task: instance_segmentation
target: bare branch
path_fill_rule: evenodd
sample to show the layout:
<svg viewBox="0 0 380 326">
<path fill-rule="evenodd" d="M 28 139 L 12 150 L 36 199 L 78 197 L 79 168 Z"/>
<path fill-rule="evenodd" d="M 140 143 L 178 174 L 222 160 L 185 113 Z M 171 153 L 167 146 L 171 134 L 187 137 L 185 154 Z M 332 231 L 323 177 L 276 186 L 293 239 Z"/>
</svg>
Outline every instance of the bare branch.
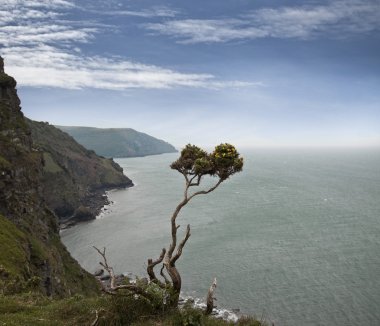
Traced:
<svg viewBox="0 0 380 326">
<path fill-rule="evenodd" d="M 158 281 L 158 280 L 154 272 L 154 267 L 160 263 L 161 263 L 165 255 L 167 249 L 163 248 L 159 258 L 153 261 L 152 259 L 148 259 L 147 273 L 148 273 L 151 282 L 152 281 Z"/>
<path fill-rule="evenodd" d="M 93 247 L 102 257 L 104 262 L 100 262 L 100 266 L 101 264 L 109 274 L 110 276 L 110 285 L 109 289 L 105 287 L 102 283 L 102 290 L 108 294 L 114 295 L 117 291 L 124 289 L 131 291 L 132 293 L 140 295 L 144 297 L 149 300 L 154 300 L 153 296 L 148 293 L 142 288 L 134 284 L 116 285 L 116 278 L 112 267 L 108 265 L 105 252 L 106 252 L 106 248 L 104 246 L 103 251 L 102 251 L 97 248 L 98 247 L 93 246 Z M 163 259 L 163 257 L 165 253 L 164 252 L 161 254 Z"/>
<path fill-rule="evenodd" d="M 167 285 L 171 283 L 170 282 L 169 280 L 164 273 L 164 271 L 165 265 L 163 264 L 160 271 L 160 275 L 164 278 L 165 282 Z"/>
<path fill-rule="evenodd" d="M 98 321 L 99 317 L 98 310 L 95 310 L 96 316 L 95 320 L 91 323 L 91 326 L 95 326 L 98 325 Z"/>
<path fill-rule="evenodd" d="M 224 181 L 223 179 L 219 179 L 219 180 L 214 186 L 207 190 L 199 191 L 192 194 L 188 199 L 188 201 L 189 201 L 194 197 L 198 195 L 202 195 L 207 194 L 213 191 Z"/>
<path fill-rule="evenodd" d="M 190 226 L 188 223 L 185 236 L 183 240 L 179 243 L 176 254 L 171 258 L 170 263 L 172 267 L 173 265 L 174 267 L 175 263 L 182 254 L 183 247 L 184 247 L 187 241 L 191 235 L 190 230 Z"/>
<path fill-rule="evenodd" d="M 189 200 L 187 198 L 185 193 L 185 197 L 183 200 L 176 208 L 171 218 L 171 229 L 172 241 L 166 254 L 166 256 L 170 259 L 176 247 L 177 243 L 177 230 L 176 219 L 181 209 L 187 204 Z"/>
<path fill-rule="evenodd" d="M 203 175 L 197 175 L 196 178 L 197 176 L 197 181 L 194 183 L 192 182 L 194 178 L 192 178 L 190 183 L 189 186 L 199 186 L 202 176 Z"/>
<path fill-rule="evenodd" d="M 208 292 L 206 300 L 207 305 L 205 313 L 207 315 L 211 314 L 214 307 L 214 298 L 215 300 L 214 296 L 213 298 L 214 292 L 217 286 L 217 281 L 215 277 L 214 280 L 209 289 Z"/>
<path fill-rule="evenodd" d="M 104 246 L 103 251 L 100 251 L 97 247 L 93 246 L 94 249 L 102 256 L 103 260 L 104 261 L 99 263 L 99 264 L 104 267 L 105 270 L 109 273 L 110 277 L 110 288 L 112 289 L 114 288 L 116 284 L 116 280 L 113 268 L 110 266 L 108 264 L 106 257 L 106 249 Z"/>
</svg>

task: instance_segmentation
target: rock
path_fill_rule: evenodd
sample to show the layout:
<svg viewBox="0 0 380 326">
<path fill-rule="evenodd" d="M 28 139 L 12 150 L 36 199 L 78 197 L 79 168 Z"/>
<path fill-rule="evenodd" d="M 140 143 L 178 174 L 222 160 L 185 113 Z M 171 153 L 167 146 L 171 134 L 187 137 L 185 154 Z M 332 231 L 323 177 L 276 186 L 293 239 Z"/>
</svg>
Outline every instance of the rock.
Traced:
<svg viewBox="0 0 380 326">
<path fill-rule="evenodd" d="M 105 276 L 101 276 L 100 279 L 100 280 L 105 281 L 110 280 L 110 275 L 103 275 Z"/>
<path fill-rule="evenodd" d="M 239 313 L 240 311 L 240 309 L 239 308 L 236 308 L 232 309 L 232 312 L 235 313 Z"/>
<path fill-rule="evenodd" d="M 118 275 L 115 277 L 115 279 L 116 285 L 120 285 L 124 283 L 124 280 L 127 278 L 122 274 Z"/>
<path fill-rule="evenodd" d="M 97 277 L 99 277 L 103 275 L 104 271 L 103 269 L 99 269 L 95 271 L 93 275 Z"/>
</svg>

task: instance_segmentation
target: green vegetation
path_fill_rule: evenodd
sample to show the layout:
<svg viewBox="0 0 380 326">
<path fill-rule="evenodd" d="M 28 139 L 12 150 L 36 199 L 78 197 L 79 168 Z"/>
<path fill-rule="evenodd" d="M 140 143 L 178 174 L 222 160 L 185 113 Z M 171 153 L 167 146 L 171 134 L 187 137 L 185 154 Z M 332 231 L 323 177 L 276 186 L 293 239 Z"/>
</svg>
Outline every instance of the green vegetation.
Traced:
<svg viewBox="0 0 380 326">
<path fill-rule="evenodd" d="M 151 136 L 129 128 L 114 128 L 106 129 L 87 127 L 56 126 L 70 135 L 79 143 L 88 149 L 94 150 L 99 155 L 106 157 L 135 157 L 159 154 L 176 152 L 176 150 L 173 146 L 166 142 L 155 138 Z"/>
<path fill-rule="evenodd" d="M 31 130 L 34 147 L 43 152 L 43 173 L 41 177 L 44 198 L 48 206 L 62 220 L 72 217 L 79 221 L 94 218 L 105 202 L 103 197 L 104 189 L 131 186 L 132 182 L 123 174 L 123 170 L 112 160 L 97 156 L 93 151 L 88 150 L 78 143 L 71 137 L 59 129 L 47 123 L 33 121 L 26 119 Z M 75 213 L 79 207 L 87 207 L 90 213 L 86 215 L 77 216 Z"/>
<path fill-rule="evenodd" d="M 201 310 L 187 306 L 182 309 L 161 310 L 152 306 L 142 298 L 136 298 L 132 296 L 107 296 L 85 297 L 77 295 L 70 298 L 59 300 L 52 300 L 37 294 L 30 293 L 26 294 L 9 296 L 4 296 L 0 295 L 0 325 L 14 326 L 25 325 L 48 326 L 55 325 L 59 326 L 78 325 L 90 325 L 97 319 L 96 325 L 101 326 L 118 326 L 127 325 L 146 326 L 150 325 L 195 326 L 225 326 L 229 325 L 262 326 L 268 325 L 264 322 L 261 322 L 253 318 L 243 317 L 238 323 L 234 323 L 206 316 Z"/>
<path fill-rule="evenodd" d="M 0 241 L 1 245 L 0 256 L 0 292 L 4 292 L 5 280 L 20 278 L 25 274 L 25 266 L 27 261 L 27 257 L 25 249 L 25 245 L 27 244 L 27 236 L 21 231 L 11 222 L 1 215 L 0 216 Z"/>
<path fill-rule="evenodd" d="M 60 241 L 58 234 L 50 233 L 51 241 L 47 243 L 41 240 L 38 233 L 23 231 L 13 223 L 0 214 L 0 242 L 1 246 L 0 255 L 0 294 L 10 294 L 26 292 L 31 290 L 41 293 L 45 293 L 45 289 L 41 281 L 44 273 L 40 269 L 48 268 L 55 272 L 55 276 L 64 288 L 64 292 L 57 296 L 63 296 L 72 293 L 93 294 L 98 293 L 98 287 L 95 280 L 87 273 L 82 270 L 75 260 L 74 261 Z M 55 292 L 57 289 L 52 288 L 51 291 Z"/>
<path fill-rule="evenodd" d="M 43 153 L 44 165 L 44 171 L 47 173 L 52 173 L 52 174 L 56 173 L 63 172 L 63 169 L 55 162 L 50 153 L 46 152 Z"/>
</svg>

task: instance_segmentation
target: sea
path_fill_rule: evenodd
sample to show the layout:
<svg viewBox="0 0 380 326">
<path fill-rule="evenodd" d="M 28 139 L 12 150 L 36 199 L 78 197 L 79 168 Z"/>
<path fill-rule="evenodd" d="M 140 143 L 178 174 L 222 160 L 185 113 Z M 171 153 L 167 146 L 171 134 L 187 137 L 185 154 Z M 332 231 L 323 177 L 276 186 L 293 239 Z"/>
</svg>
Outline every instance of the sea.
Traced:
<svg viewBox="0 0 380 326">
<path fill-rule="evenodd" d="M 182 239 L 187 224 L 191 225 L 191 235 L 177 264 L 183 283 L 183 295 L 203 299 L 215 276 L 218 283 L 215 293 L 218 307 L 253 315 L 277 326 L 335 325 L 380 325 L 380 149 L 256 149 L 241 151 L 245 161 L 244 170 L 224 182 L 212 193 L 194 198 L 180 213 L 177 222 L 181 226 L 177 232 Z M 146 276 L 146 259 L 158 257 L 163 247 L 167 247 L 170 241 L 170 217 L 183 195 L 184 177 L 168 166 L 178 157 L 178 153 L 144 157 L 116 159 L 136 185 L 132 188 L 107 192 L 111 204 L 103 209 L 97 219 L 62 231 L 61 238 L 71 253 L 85 269 L 93 273 L 99 266 L 100 258 L 92 246 L 105 247 L 109 262 L 117 272 L 142 277 Z M 206 178 L 203 183 L 205 188 L 216 182 L 216 178 Z"/>
</svg>

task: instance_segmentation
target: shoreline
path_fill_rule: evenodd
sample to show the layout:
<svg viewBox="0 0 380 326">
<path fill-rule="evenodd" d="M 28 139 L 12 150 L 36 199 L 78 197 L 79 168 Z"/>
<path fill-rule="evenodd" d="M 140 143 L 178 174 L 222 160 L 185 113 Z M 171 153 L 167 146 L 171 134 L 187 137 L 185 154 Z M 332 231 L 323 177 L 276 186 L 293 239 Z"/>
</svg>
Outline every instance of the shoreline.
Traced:
<svg viewBox="0 0 380 326">
<path fill-rule="evenodd" d="M 114 187 L 109 187 L 105 186 L 92 191 L 82 200 L 82 205 L 77 208 L 73 215 L 66 219 L 59 221 L 59 229 L 64 230 L 68 229 L 77 224 L 90 221 L 95 220 L 101 215 L 103 210 L 109 205 L 113 203 L 108 199 L 108 193 L 109 191 L 125 189 L 131 188 L 136 185 L 131 181 L 130 183 Z"/>
</svg>

